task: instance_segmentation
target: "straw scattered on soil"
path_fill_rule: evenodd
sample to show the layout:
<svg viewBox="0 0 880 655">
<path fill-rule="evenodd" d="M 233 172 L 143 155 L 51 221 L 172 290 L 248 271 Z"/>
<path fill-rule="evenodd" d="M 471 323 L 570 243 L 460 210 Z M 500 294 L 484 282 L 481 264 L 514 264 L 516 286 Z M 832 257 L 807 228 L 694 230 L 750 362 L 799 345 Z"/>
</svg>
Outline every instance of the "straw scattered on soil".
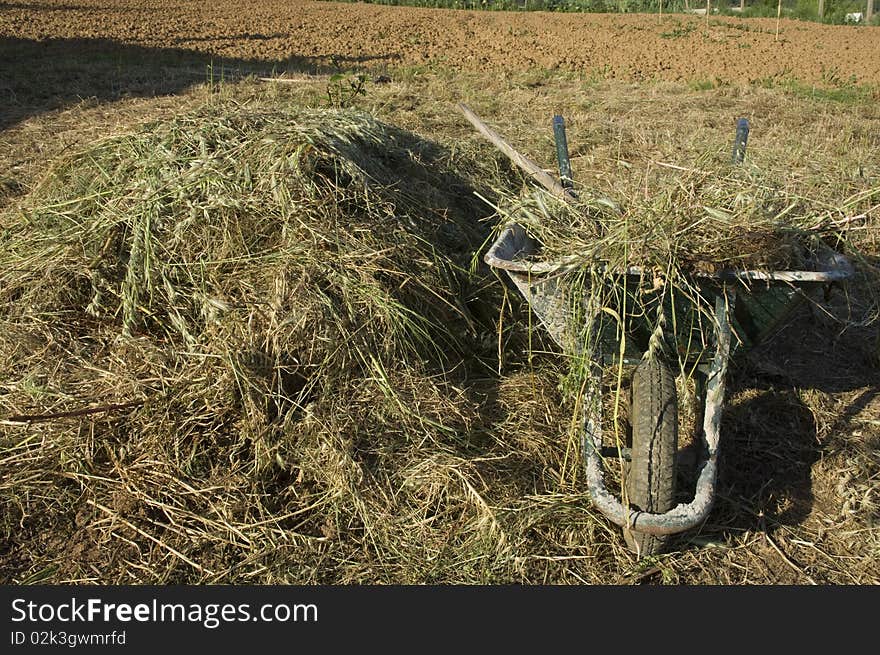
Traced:
<svg viewBox="0 0 880 655">
<path fill-rule="evenodd" d="M 134 177 L 113 178 L 113 193 L 90 199 L 67 181 L 92 174 L 96 188 L 107 182 L 90 163 L 78 173 L 65 158 L 32 197 L 24 195 L 48 154 L 63 149 L 51 137 L 63 122 L 71 142 L 83 143 L 78 121 L 113 131 L 117 115 L 90 106 L 36 119 L 10 136 L 9 158 L 29 153 L 1 217 L 0 380 L 0 579 L 15 582 L 260 582 L 863 583 L 880 581 L 877 512 L 877 331 L 862 281 L 832 295 L 829 313 L 804 308 L 779 336 L 731 374 L 729 405 L 722 427 L 720 494 L 708 523 L 676 540 L 671 553 L 636 564 L 618 531 L 592 509 L 583 489 L 570 393 L 557 384 L 567 367 L 512 293 L 504 301 L 498 281 L 463 274 L 486 235 L 468 230 L 491 210 L 469 192 L 476 186 L 513 189 L 489 149 L 449 107 L 462 98 L 524 151 L 551 168 L 552 133 L 535 127 L 559 109 L 569 120 L 575 175 L 586 187 L 611 189 L 629 171 L 642 182 L 650 160 L 698 169 L 686 140 L 717 133 L 718 162 L 726 157 L 736 115 L 754 118 L 749 158 L 763 168 L 782 152 L 829 179 L 853 180 L 851 152 L 876 152 L 876 106 L 845 107 L 765 89 L 720 88 L 699 93 L 680 86 L 631 87 L 542 73 L 503 77 L 402 74 L 391 83 L 370 88 L 367 102 L 392 121 L 450 144 L 446 150 L 380 125 L 396 137 L 375 150 L 341 121 L 330 121 L 357 144 L 348 150 L 305 130 L 321 146 L 294 159 L 316 175 L 286 176 L 292 200 L 258 202 L 274 163 L 252 168 L 250 188 L 220 159 L 204 158 L 192 126 L 203 121 L 249 152 L 289 152 L 239 136 L 224 116 L 264 116 L 285 136 L 294 130 L 273 120 L 279 104 L 319 104 L 327 97 L 323 78 L 278 88 L 245 84 L 224 90 L 232 105 L 182 117 L 113 141 L 130 149 L 160 190 L 192 186 L 181 163 L 200 165 L 206 179 L 183 196 L 209 219 L 187 224 L 178 235 L 160 219 L 150 258 L 128 288 L 138 291 L 125 334 L 124 286 L 135 236 L 148 206 L 173 206 L 176 196 L 150 202 Z M 386 329 L 412 304 L 430 318 L 342 345 L 348 361 L 296 321 L 306 315 L 331 334 L 353 333 L 362 323 Z M 428 182 L 419 192 L 440 194 L 430 208 L 383 183 L 373 158 L 394 152 L 382 166 Z M 871 220 L 847 235 L 863 252 L 878 253 Z M 14 415 L 85 410 L 95 413 L 25 422 Z M 381 183 L 365 184 L 345 161 L 352 153 Z M 179 142 L 187 156 L 157 154 L 155 144 Z M 877 160 L 861 158 L 865 180 L 877 180 Z M 435 282 L 442 301 L 418 286 L 415 273 Z M 76 203 L 93 208 L 91 221 L 74 224 Z M 242 206 L 223 206 L 226 188 Z M 377 364 L 355 351 L 369 346 Z M 356 267 L 348 248 L 369 264 Z M 381 254 L 387 238 L 396 248 Z"/>
</svg>

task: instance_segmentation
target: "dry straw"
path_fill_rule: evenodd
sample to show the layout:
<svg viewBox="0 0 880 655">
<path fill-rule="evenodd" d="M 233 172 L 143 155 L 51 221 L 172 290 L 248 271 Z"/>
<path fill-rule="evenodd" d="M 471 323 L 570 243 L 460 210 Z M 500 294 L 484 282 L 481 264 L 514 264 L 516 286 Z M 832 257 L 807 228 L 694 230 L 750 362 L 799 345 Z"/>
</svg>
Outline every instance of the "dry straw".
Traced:
<svg viewBox="0 0 880 655">
<path fill-rule="evenodd" d="M 471 185 L 477 163 L 356 112 L 260 109 L 227 102 L 99 142 L 57 162 L 19 210 L 4 214 L 0 261 L 3 452 L 3 532 L 24 568 L 15 577 L 117 581 L 413 580 L 450 575 L 447 569 L 475 547 L 493 557 L 505 542 L 476 466 L 462 456 L 472 448 L 472 425 L 482 422 L 477 405 L 459 386 L 482 366 L 470 356 L 492 346 L 477 339 L 483 317 L 470 305 L 481 294 L 498 292 L 468 273 L 471 256 L 487 236 L 476 219 L 482 209 Z M 371 566 L 376 558 L 389 567 L 379 577 Z M 57 555 L 37 565 L 46 549 Z M 451 560 L 436 559 L 448 547 Z"/>
<path fill-rule="evenodd" d="M 490 212 L 474 191 L 496 203 L 501 165 L 465 142 L 452 151 L 358 113 L 293 110 L 229 101 L 102 141 L 55 163 L 37 190 L 0 215 L 0 574 L 4 581 L 153 582 L 621 582 L 647 580 L 739 581 L 764 574 L 764 558 L 741 528 L 757 494 L 735 486 L 699 539 L 729 540 L 744 547 L 691 550 L 657 563 L 636 566 L 617 532 L 592 510 L 580 484 L 571 398 L 557 380 L 565 373 L 557 357 L 525 357 L 527 348 L 551 347 L 541 333 L 525 334 L 529 317 L 497 281 L 467 270 L 488 236 L 477 220 Z M 704 206 L 723 212 L 736 176 L 759 191 L 768 179 L 783 180 L 773 193 L 809 199 L 820 225 L 851 225 L 849 237 L 873 234 L 856 218 L 877 204 L 873 195 L 847 206 L 846 199 L 871 188 L 850 164 L 872 160 L 873 140 L 845 145 L 852 156 L 827 152 L 814 156 L 765 144 L 754 151 L 753 165 L 766 171 L 771 157 L 791 175 L 760 176 L 752 169 L 706 178 L 706 162 L 676 160 L 652 141 L 655 131 L 630 129 L 632 120 L 657 125 L 656 117 L 615 110 L 608 115 L 629 117 L 622 130 L 599 134 L 591 167 L 602 176 L 595 193 L 619 199 L 624 214 L 611 213 L 581 190 L 583 206 L 562 211 L 542 196 L 517 198 L 510 213 L 540 231 L 551 253 L 593 255 L 594 233 L 567 228 L 558 218 L 601 217 L 608 235 L 627 227 L 627 252 L 656 261 L 667 254 L 671 224 L 651 227 L 668 238 L 648 240 L 638 216 L 656 217 L 674 203 L 678 230 L 706 217 Z M 749 446 L 755 440 L 789 428 L 790 398 L 765 401 L 766 427 L 750 424 L 756 403 L 735 397 L 725 434 L 732 442 L 726 466 L 739 481 L 759 461 L 777 462 L 791 455 L 779 442 Z M 858 568 L 822 558 L 826 580 L 877 581 L 876 558 L 861 557 Z M 838 533 L 787 527 L 772 538 L 801 567 L 806 553 L 792 553 L 794 536 L 826 548 Z M 861 490 L 876 449 L 863 448 L 850 488 Z M 847 500 L 858 516 L 875 515 L 875 497 Z M 728 150 L 726 136 L 708 148 L 719 163 Z M 833 411 L 811 401 L 816 421 L 830 422 Z M 760 489 L 777 471 L 764 465 Z M 777 219 L 779 211 L 760 210 L 761 220 Z M 710 200 L 690 200 L 691 188 Z M 715 257 L 701 249 L 694 261 Z"/>
</svg>

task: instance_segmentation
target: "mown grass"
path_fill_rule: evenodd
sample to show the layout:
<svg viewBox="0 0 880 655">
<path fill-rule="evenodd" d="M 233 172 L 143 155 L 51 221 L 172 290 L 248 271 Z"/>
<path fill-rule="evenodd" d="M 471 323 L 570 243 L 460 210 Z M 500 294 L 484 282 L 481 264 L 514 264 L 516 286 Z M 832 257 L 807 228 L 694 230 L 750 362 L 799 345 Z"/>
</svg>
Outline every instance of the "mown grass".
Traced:
<svg viewBox="0 0 880 655">
<path fill-rule="evenodd" d="M 846 81 L 834 78 L 824 85 L 807 84 L 792 78 L 784 79 L 768 78 L 758 83 L 765 88 L 776 88 L 797 97 L 809 100 L 816 100 L 855 106 L 859 106 L 875 100 L 878 96 L 878 91 L 875 87 L 868 85 L 860 85 L 850 81 Z"/>
<path fill-rule="evenodd" d="M 830 313 L 803 311 L 777 340 L 734 373 L 722 431 L 720 498 L 707 525 L 676 540 L 669 554 L 637 564 L 616 529 L 592 509 L 581 485 L 572 394 L 563 384 L 569 364 L 534 324 L 518 299 L 485 270 L 467 271 L 482 252 L 494 210 L 470 191 L 497 203 L 497 191 L 517 192 L 523 182 L 450 108 L 463 99 L 524 152 L 553 169 L 552 113 L 566 115 L 576 179 L 583 188 L 629 190 L 655 184 L 655 161 L 693 167 L 709 142 L 726 156 L 736 116 L 753 119 L 749 158 L 760 166 L 780 157 L 798 164 L 789 181 L 847 184 L 875 181 L 877 105 L 867 101 L 844 105 L 770 89 L 724 86 L 695 93 L 678 84 L 630 85 L 544 71 L 499 77 L 425 70 L 391 72 L 391 83 L 370 84 L 355 105 L 380 119 L 354 119 L 379 135 L 379 147 L 315 138 L 304 148 L 301 131 L 320 130 L 327 112 L 326 78 L 305 78 L 298 84 L 226 83 L 209 95 L 181 99 L 204 108 L 172 113 L 145 130 L 136 126 L 150 110 L 135 101 L 122 102 L 111 119 L 88 105 L 29 126 L 29 135 L 49 135 L 65 123 L 115 126 L 126 106 L 137 114 L 122 134 L 94 145 L 80 140 L 49 172 L 35 164 L 8 198 L 3 217 L 2 443 L 3 579 L 15 582 L 373 582 L 676 583 L 877 582 L 876 432 L 876 324 L 870 322 L 870 295 L 861 282 L 831 296 Z M 106 152 L 140 151 L 141 175 L 106 176 Z M 378 185 L 344 171 L 366 154 L 393 175 Z M 143 405 L 47 420 L 21 420 L 21 415 L 107 406 L 120 401 Z M 869 256 L 878 254 L 873 221 L 850 235 Z M 150 228 L 151 256 L 131 259 L 131 248 Z M 83 193 L 94 184 L 111 184 L 112 194 Z M 189 202 L 206 220 L 189 221 Z M 255 152 L 264 166 L 241 166 Z M 270 179 L 284 175 L 286 194 Z M 346 111 L 333 130 L 345 132 Z M 139 186 L 152 178 L 159 193 Z"/>
</svg>

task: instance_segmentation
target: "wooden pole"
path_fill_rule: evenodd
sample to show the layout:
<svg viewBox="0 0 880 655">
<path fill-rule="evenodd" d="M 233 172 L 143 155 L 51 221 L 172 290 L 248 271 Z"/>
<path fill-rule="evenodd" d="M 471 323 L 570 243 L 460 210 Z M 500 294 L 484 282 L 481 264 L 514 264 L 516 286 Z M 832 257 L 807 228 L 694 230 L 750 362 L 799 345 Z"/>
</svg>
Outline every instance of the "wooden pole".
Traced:
<svg viewBox="0 0 880 655">
<path fill-rule="evenodd" d="M 745 0 L 740 0 L 740 7 L 741 13 L 744 12 L 745 6 Z"/>
<path fill-rule="evenodd" d="M 469 122 L 485 137 L 512 161 L 516 165 L 529 174 L 532 178 L 543 186 L 554 195 L 565 201 L 574 201 L 576 197 L 570 190 L 566 189 L 535 163 L 519 153 L 499 135 L 490 128 L 480 119 L 463 103 L 459 103 L 457 107 Z"/>
<path fill-rule="evenodd" d="M 820 19 L 824 18 L 824 16 L 825 0 L 818 0 L 818 8 L 817 12 L 818 14 L 818 18 Z"/>
<path fill-rule="evenodd" d="M 867 4 L 865 22 L 870 23 L 872 19 L 874 11 L 874 0 L 867 0 Z"/>
<path fill-rule="evenodd" d="M 779 37 L 780 22 L 781 16 L 782 0 L 778 0 L 777 18 L 776 25 L 776 29 L 775 42 L 776 40 L 778 43 Z"/>
<path fill-rule="evenodd" d="M 709 24 L 709 18 L 711 6 L 711 0 L 707 0 L 706 5 L 706 30 L 708 34 Z"/>
</svg>

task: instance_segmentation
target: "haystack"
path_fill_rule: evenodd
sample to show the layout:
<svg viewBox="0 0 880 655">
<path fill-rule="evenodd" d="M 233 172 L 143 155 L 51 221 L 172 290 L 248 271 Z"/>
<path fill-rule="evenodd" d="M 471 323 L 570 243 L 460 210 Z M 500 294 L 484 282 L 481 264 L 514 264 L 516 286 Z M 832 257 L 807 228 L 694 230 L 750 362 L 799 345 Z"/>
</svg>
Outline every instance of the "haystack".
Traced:
<svg viewBox="0 0 880 655">
<path fill-rule="evenodd" d="M 12 554 L 29 571 L 44 553 L 54 553 L 44 564 L 56 580 L 87 578 L 100 568 L 103 581 L 244 580 L 262 570 L 261 581 L 352 581 L 369 574 L 371 554 L 424 561 L 424 554 L 401 545 L 438 502 L 446 508 L 436 523 L 472 527 L 465 541 L 489 538 L 496 529 L 456 451 L 469 446 L 470 424 L 479 417 L 475 402 L 456 385 L 474 366 L 462 359 L 484 347 L 478 296 L 496 291 L 467 270 L 486 235 L 477 220 L 483 211 L 469 181 L 476 163 L 359 112 L 283 110 L 219 104 L 99 142 L 58 162 L 19 209 L 4 214 L 0 260 L 0 355 L 4 461 L 3 528 Z M 324 569 L 299 568 L 299 562 L 320 562 L 327 555 Z M 429 457 L 416 457 L 427 442 L 436 444 Z"/>
</svg>

